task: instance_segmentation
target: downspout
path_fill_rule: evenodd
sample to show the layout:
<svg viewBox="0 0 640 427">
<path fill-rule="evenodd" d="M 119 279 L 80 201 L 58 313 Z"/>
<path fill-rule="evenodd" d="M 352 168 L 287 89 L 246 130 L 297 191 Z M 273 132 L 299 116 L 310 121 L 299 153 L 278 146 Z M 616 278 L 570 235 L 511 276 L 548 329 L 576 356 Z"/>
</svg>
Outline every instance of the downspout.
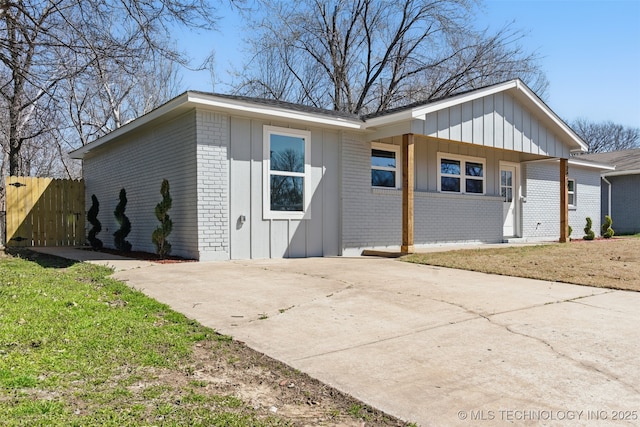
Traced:
<svg viewBox="0 0 640 427">
<path fill-rule="evenodd" d="M 611 203 L 612 188 L 612 184 L 607 179 L 604 175 L 600 177 L 608 184 L 608 212 L 607 214 L 611 217 L 613 217 L 611 210 L 612 202 Z"/>
</svg>

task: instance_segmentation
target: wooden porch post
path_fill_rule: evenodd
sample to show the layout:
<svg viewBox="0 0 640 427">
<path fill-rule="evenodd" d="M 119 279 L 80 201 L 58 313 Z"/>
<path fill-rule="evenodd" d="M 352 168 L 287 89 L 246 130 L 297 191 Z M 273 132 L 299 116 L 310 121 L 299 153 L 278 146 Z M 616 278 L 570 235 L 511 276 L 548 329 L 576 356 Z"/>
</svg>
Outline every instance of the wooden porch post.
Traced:
<svg viewBox="0 0 640 427">
<path fill-rule="evenodd" d="M 562 158 L 560 160 L 560 236 L 559 241 L 564 244 L 568 239 L 568 159 Z"/>
<path fill-rule="evenodd" d="M 402 137 L 402 236 L 401 253 L 414 253 L 414 158 L 414 134 L 404 134 Z"/>
</svg>

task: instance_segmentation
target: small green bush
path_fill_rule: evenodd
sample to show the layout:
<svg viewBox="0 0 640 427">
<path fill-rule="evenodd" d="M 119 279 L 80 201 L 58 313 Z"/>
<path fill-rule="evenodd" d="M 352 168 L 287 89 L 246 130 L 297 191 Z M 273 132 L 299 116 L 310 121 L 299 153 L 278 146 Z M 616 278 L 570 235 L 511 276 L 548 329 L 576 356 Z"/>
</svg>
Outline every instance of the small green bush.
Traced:
<svg viewBox="0 0 640 427">
<path fill-rule="evenodd" d="M 96 236 L 102 229 L 100 221 L 96 218 L 99 212 L 99 203 L 97 198 L 94 193 L 91 197 L 92 203 L 91 207 L 87 213 L 87 220 L 92 226 L 88 233 L 88 240 L 91 246 L 95 250 L 100 250 L 103 246 L 103 242 L 98 238 Z"/>
<path fill-rule="evenodd" d="M 155 208 L 155 213 L 156 217 L 160 223 L 160 226 L 155 229 L 152 234 L 152 240 L 155 244 L 157 254 L 163 258 L 169 255 L 171 251 L 171 245 L 167 239 L 172 230 L 172 221 L 168 213 L 168 212 L 172 205 L 172 201 L 169 190 L 170 188 L 169 183 L 167 179 L 163 179 L 160 192 L 162 196 L 162 201 L 157 204 Z"/>
<path fill-rule="evenodd" d="M 586 225 L 584 229 L 585 235 L 583 238 L 585 240 L 594 240 L 595 236 L 595 234 L 592 229 L 592 220 L 590 217 L 586 217 Z"/>
<path fill-rule="evenodd" d="M 114 215 L 120 227 L 113 235 L 114 237 L 114 244 L 117 249 L 123 252 L 129 252 L 132 247 L 131 243 L 126 240 L 126 236 L 131 232 L 131 222 L 125 214 L 126 205 L 127 203 L 126 192 L 124 188 L 121 188 L 119 196 L 119 202 L 114 211 Z"/>
<path fill-rule="evenodd" d="M 601 233 L 603 237 L 608 239 L 609 238 L 613 237 L 615 233 L 611 226 L 612 226 L 612 220 L 610 216 L 609 215 L 605 215 L 605 221 L 601 228 Z"/>
<path fill-rule="evenodd" d="M 567 236 L 570 240 L 571 238 L 572 231 L 573 231 L 571 226 L 569 224 L 568 229 L 568 236 Z"/>
</svg>

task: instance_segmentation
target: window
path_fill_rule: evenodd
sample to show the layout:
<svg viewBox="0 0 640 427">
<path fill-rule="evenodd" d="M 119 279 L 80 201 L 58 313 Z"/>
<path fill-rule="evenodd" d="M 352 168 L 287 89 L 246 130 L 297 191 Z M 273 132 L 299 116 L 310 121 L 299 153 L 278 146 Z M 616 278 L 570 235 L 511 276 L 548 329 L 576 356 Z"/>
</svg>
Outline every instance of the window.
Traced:
<svg viewBox="0 0 640 427">
<path fill-rule="evenodd" d="M 483 159 L 468 157 L 464 157 L 443 153 L 438 153 L 438 162 L 439 166 L 438 173 L 438 191 L 466 194 L 485 194 L 485 160 Z"/>
<path fill-rule="evenodd" d="M 573 206 L 577 205 L 576 204 L 576 186 L 575 180 L 569 178 L 568 183 L 568 205 Z"/>
<path fill-rule="evenodd" d="M 308 207 L 310 199 L 310 132 L 306 131 L 270 126 L 264 126 L 263 161 L 264 182 L 263 201 L 263 215 L 265 219 L 309 219 Z"/>
<path fill-rule="evenodd" d="M 400 158 L 400 146 L 376 143 L 372 143 L 371 154 L 371 184 L 373 187 L 394 188 L 400 188 L 401 169 Z"/>
</svg>

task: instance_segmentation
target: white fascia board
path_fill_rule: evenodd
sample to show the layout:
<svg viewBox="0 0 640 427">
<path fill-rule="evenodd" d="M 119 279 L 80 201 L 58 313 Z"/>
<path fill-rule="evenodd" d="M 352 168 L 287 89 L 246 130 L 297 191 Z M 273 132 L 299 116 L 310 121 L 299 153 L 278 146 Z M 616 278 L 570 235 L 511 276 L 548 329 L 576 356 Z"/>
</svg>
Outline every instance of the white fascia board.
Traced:
<svg viewBox="0 0 640 427">
<path fill-rule="evenodd" d="M 516 89 L 527 97 L 529 101 L 533 104 L 540 110 L 544 112 L 548 119 L 549 119 L 574 141 L 578 147 L 578 150 L 570 150 L 573 151 L 577 151 L 588 152 L 588 145 L 560 118 L 532 91 L 524 83 L 518 79 L 519 80 L 515 80 L 516 84 Z"/>
<path fill-rule="evenodd" d="M 570 158 L 567 162 L 571 165 L 585 167 L 593 168 L 601 170 L 607 170 L 611 171 L 615 170 L 615 166 L 613 166 L 601 163 L 589 162 L 581 161 L 577 159 Z"/>
<path fill-rule="evenodd" d="M 231 100 L 210 95 L 187 92 L 147 114 L 142 116 L 98 139 L 70 153 L 72 158 L 81 159 L 89 151 L 163 116 L 180 107 L 186 107 L 208 106 L 227 111 L 235 111 L 284 119 L 302 121 L 315 124 L 332 126 L 347 129 L 358 130 L 364 128 L 364 123 L 348 119 L 327 117 L 311 113 L 300 112 L 282 108 L 275 108 L 239 100 Z"/>
<path fill-rule="evenodd" d="M 200 94 L 188 93 L 189 97 L 189 101 L 198 105 L 214 107 L 229 111 L 229 110 L 255 114 L 272 117 L 276 117 L 284 119 L 302 121 L 317 124 L 334 126 L 342 128 L 358 130 L 364 128 L 364 123 L 337 117 L 327 117 L 320 115 L 287 109 L 264 106 L 249 102 L 240 100 L 233 100 Z"/>
<path fill-rule="evenodd" d="M 398 121 L 413 119 L 426 119 L 426 115 L 487 96 L 511 90 L 515 90 L 524 96 L 528 103 L 532 104 L 534 108 L 542 112 L 549 122 L 558 128 L 570 138 L 575 144 L 576 148 L 572 149 L 573 152 L 584 152 L 588 151 L 588 146 L 575 133 L 572 129 L 568 126 L 530 89 L 520 79 L 510 80 L 510 81 L 456 96 L 431 103 L 427 105 L 385 116 L 379 117 L 366 121 L 367 126 L 379 126 Z"/>
<path fill-rule="evenodd" d="M 640 169 L 635 169 L 637 170 L 626 170 L 610 172 L 603 173 L 602 176 L 607 177 L 612 176 L 633 175 L 640 174 Z"/>
<path fill-rule="evenodd" d="M 188 104 L 188 93 L 185 93 L 152 111 L 130 122 L 102 137 L 80 148 L 69 153 L 72 159 L 82 159 L 85 154 L 94 149 L 120 136 L 138 128 L 178 108 L 179 107 Z"/>
<path fill-rule="evenodd" d="M 483 89 L 476 90 L 462 95 L 455 96 L 420 107 L 413 110 L 413 117 L 417 118 L 434 112 L 477 99 L 505 91 L 509 89 L 517 88 L 518 80 L 512 80 L 510 81 Z"/>
</svg>

